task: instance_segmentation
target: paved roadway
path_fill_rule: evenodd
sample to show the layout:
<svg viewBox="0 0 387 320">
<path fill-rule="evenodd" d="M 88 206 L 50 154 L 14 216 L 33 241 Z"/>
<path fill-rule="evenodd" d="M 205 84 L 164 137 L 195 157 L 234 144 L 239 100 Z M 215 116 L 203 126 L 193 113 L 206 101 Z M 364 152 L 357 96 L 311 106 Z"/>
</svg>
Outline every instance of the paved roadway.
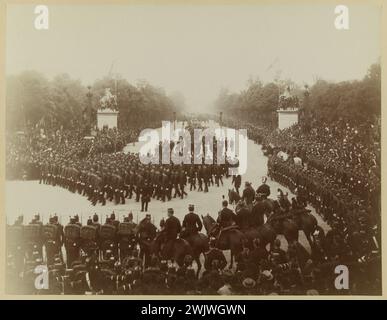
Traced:
<svg viewBox="0 0 387 320">
<path fill-rule="evenodd" d="M 56 213 L 60 218 L 61 224 L 67 224 L 70 215 L 79 214 L 84 224 L 88 218 L 96 212 L 101 220 L 114 211 L 117 216 L 121 221 L 123 216 L 133 211 L 134 219 L 140 221 L 146 213 L 140 213 L 140 203 L 127 199 L 125 206 L 107 202 L 106 206 L 92 206 L 87 198 L 58 187 L 40 184 L 36 181 L 6 181 L 6 203 L 7 223 L 13 223 L 17 216 L 23 214 L 25 222 L 29 222 L 34 214 L 39 213 L 43 219 L 44 223 L 48 220 L 49 215 Z M 188 204 L 194 204 L 196 213 L 203 215 L 208 213 L 215 218 L 220 209 L 223 194 L 227 199 L 228 188 L 232 188 L 231 179 L 224 179 L 224 186 L 219 188 L 215 186 L 210 187 L 210 192 L 206 193 L 194 191 L 188 192 L 188 196 L 183 199 L 178 198 L 166 203 L 152 199 L 149 205 L 149 211 L 152 215 L 154 222 L 157 226 L 162 218 L 167 216 L 167 209 L 173 207 L 176 215 L 181 220 L 187 212 Z M 260 146 L 248 139 L 247 152 L 247 171 L 242 177 L 242 187 L 246 180 L 252 182 L 254 190 L 260 185 L 262 176 L 267 175 L 267 157 L 263 155 Z M 277 188 L 288 191 L 290 197 L 293 196 L 291 192 L 277 183 L 269 179 L 268 183 L 271 188 L 271 197 L 275 197 Z M 137 151 L 139 147 L 138 143 L 126 146 L 125 151 Z M 315 212 L 311 207 L 319 223 L 325 230 L 329 228 Z M 300 241 L 309 251 L 309 246 L 303 234 L 300 234 Z M 283 246 L 285 249 L 288 243 L 281 237 Z"/>
</svg>

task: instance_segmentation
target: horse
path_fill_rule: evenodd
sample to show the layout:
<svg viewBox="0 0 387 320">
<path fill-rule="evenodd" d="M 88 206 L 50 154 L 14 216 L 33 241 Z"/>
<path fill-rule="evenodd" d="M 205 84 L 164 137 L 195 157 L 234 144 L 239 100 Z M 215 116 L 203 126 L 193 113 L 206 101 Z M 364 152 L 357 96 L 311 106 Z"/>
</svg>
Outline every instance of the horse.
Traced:
<svg viewBox="0 0 387 320">
<path fill-rule="evenodd" d="M 272 245 L 277 237 L 277 234 L 274 229 L 269 223 L 266 223 L 258 227 L 250 227 L 242 231 L 245 236 L 247 241 L 251 245 L 253 240 L 258 239 L 259 239 L 261 244 L 265 246 L 268 244 Z"/>
<path fill-rule="evenodd" d="M 251 246 L 254 239 L 259 239 L 262 244 L 265 245 L 273 243 L 277 235 L 272 226 L 265 222 L 264 217 L 268 218 L 271 212 L 270 207 L 269 210 L 267 204 L 260 200 L 254 203 L 254 205 L 251 211 L 248 208 L 243 200 L 237 203 L 236 210 L 237 216 L 242 213 L 242 217 L 240 219 L 244 220 L 239 226 L 241 230 L 245 236 L 248 243 L 246 244 Z M 241 213 L 243 209 L 251 212 L 246 215 L 247 212 Z"/>
<path fill-rule="evenodd" d="M 191 247 L 189 243 L 185 239 L 179 238 L 175 239 L 172 247 L 171 252 L 167 252 L 166 248 L 165 243 L 160 243 L 159 236 L 162 234 L 158 233 L 160 234 L 150 243 L 150 252 L 152 256 L 156 256 L 164 260 L 172 260 L 176 262 L 181 268 L 184 263 L 184 258 L 188 255 L 193 256 L 193 252 Z"/>
<path fill-rule="evenodd" d="M 209 247 L 209 240 L 208 238 L 205 234 L 201 233 L 191 234 L 186 236 L 182 233 L 181 232 L 180 237 L 187 241 L 190 245 L 192 249 L 192 254 L 195 261 L 197 265 L 197 275 L 198 277 L 202 266 L 200 259 L 200 256 L 203 252 L 203 254 L 208 251 Z"/>
<path fill-rule="evenodd" d="M 217 235 L 216 248 L 223 250 L 230 250 L 231 254 L 230 257 L 230 261 L 229 270 L 233 267 L 234 256 L 238 254 L 242 251 L 243 247 L 243 243 L 247 240 L 245 236 L 237 227 L 233 226 L 226 228 L 222 230 L 219 230 L 219 226 L 213 218 L 208 214 L 205 216 L 202 215 L 203 224 L 209 236 L 213 235 Z"/>
<path fill-rule="evenodd" d="M 232 189 L 228 189 L 228 195 L 229 203 L 232 204 L 237 204 L 241 199 L 240 195 L 234 190 Z"/>
<path fill-rule="evenodd" d="M 283 234 L 288 242 L 289 244 L 298 241 L 299 235 L 299 230 L 303 230 L 308 241 L 311 247 L 313 243 L 312 241 L 313 233 L 316 229 L 317 225 L 317 221 L 315 217 L 310 214 L 307 209 L 298 209 L 292 208 L 292 204 L 289 200 L 287 191 L 285 194 L 281 189 L 277 189 L 279 193 L 277 201 L 273 201 L 273 212 L 277 212 L 281 217 L 278 219 L 273 219 L 273 215 L 269 217 L 268 221 L 273 227 L 276 230 L 277 234 Z"/>
<path fill-rule="evenodd" d="M 305 208 L 303 209 L 294 209 L 290 211 L 293 215 L 293 219 L 297 226 L 300 231 L 301 229 L 304 233 L 306 238 L 311 246 L 313 245 L 314 239 L 314 233 L 317 229 L 318 223 L 317 224 L 317 219 L 311 214 L 311 210 Z"/>
<path fill-rule="evenodd" d="M 275 200 L 268 198 L 262 198 L 262 200 L 261 200 L 264 205 L 266 217 L 268 218 L 270 214 L 274 211 L 275 205 Z"/>
<path fill-rule="evenodd" d="M 293 243 L 294 242 L 298 242 L 299 236 L 298 230 L 299 231 L 297 224 L 293 221 L 293 219 L 289 217 L 290 215 L 283 217 L 277 220 L 271 215 L 267 221 L 266 223 L 274 230 L 277 235 L 280 234 L 284 236 L 288 243 L 289 244 Z"/>
</svg>

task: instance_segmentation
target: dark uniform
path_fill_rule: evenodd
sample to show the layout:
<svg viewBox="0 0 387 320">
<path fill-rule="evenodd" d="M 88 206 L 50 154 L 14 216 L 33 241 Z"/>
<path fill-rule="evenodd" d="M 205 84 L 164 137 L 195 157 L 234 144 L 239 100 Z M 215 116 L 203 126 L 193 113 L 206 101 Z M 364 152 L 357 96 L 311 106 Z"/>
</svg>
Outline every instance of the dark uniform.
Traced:
<svg viewBox="0 0 387 320">
<path fill-rule="evenodd" d="M 253 188 L 252 188 L 250 184 L 246 184 L 246 186 L 244 190 L 243 189 L 242 199 L 245 200 L 245 201 L 247 205 L 251 205 L 255 198 L 255 192 Z"/>
<path fill-rule="evenodd" d="M 171 257 L 172 253 L 174 242 L 181 231 L 181 224 L 178 218 L 177 218 L 172 215 L 166 219 L 163 232 L 162 232 L 165 237 L 166 244 L 165 245 L 166 249 L 167 257 Z M 173 209 L 168 209 L 169 214 L 173 213 Z"/>
<path fill-rule="evenodd" d="M 141 212 L 147 212 L 148 210 L 148 205 L 151 199 L 151 197 L 153 190 L 151 186 L 147 183 L 146 182 L 144 186 L 141 190 Z"/>
<path fill-rule="evenodd" d="M 190 204 L 189 208 L 190 212 L 189 213 L 185 215 L 182 226 L 183 226 L 184 230 L 184 236 L 188 237 L 188 236 L 196 234 L 201 231 L 203 226 L 201 221 L 198 215 L 193 212 L 194 208 Z"/>
<path fill-rule="evenodd" d="M 219 213 L 219 215 L 217 221 L 220 225 L 221 228 L 224 228 L 232 225 L 235 220 L 236 217 L 233 211 L 226 207 L 224 207 Z"/>
<path fill-rule="evenodd" d="M 55 219 L 54 218 L 50 218 L 50 220 L 48 224 L 44 226 L 43 227 L 44 244 L 46 251 L 47 260 L 47 264 L 49 265 L 53 264 L 55 255 L 60 254 L 61 254 L 62 239 L 63 233 L 63 228 L 59 228 L 59 224 L 55 223 Z"/>
<path fill-rule="evenodd" d="M 264 203 L 263 202 L 258 200 L 254 205 L 252 208 L 251 215 L 251 222 L 250 222 L 253 227 L 257 227 L 263 225 L 264 223 L 264 216 L 266 208 Z"/>
<path fill-rule="evenodd" d="M 77 224 L 75 218 L 71 218 L 69 224 L 65 226 L 64 230 L 65 238 L 65 242 L 64 240 L 65 245 L 67 261 L 66 260 L 68 268 L 71 268 L 72 263 L 77 260 L 79 259 L 80 253 L 81 240 L 80 235 L 80 231 L 81 227 Z"/>
<path fill-rule="evenodd" d="M 238 210 L 236 214 L 235 221 L 239 228 L 243 230 L 248 228 L 250 226 L 251 222 L 251 214 L 249 210 L 244 206 Z"/>
<path fill-rule="evenodd" d="M 178 218 L 172 216 L 168 218 L 167 218 L 165 222 L 164 231 L 168 240 L 175 240 L 180 232 L 181 230 L 181 224 Z"/>
<path fill-rule="evenodd" d="M 122 262 L 129 254 L 131 249 L 134 244 L 135 234 L 135 230 L 137 226 L 133 221 L 132 222 L 133 216 L 130 212 L 129 216 L 124 218 L 124 222 L 120 223 L 117 235 L 119 239 L 120 259 Z"/>
<path fill-rule="evenodd" d="M 153 240 L 156 236 L 157 229 L 152 223 L 150 217 L 150 215 L 146 215 L 148 216 L 139 222 L 137 234 L 140 239 L 140 240 L 144 240 L 148 239 Z"/>
<path fill-rule="evenodd" d="M 236 175 L 235 177 L 235 174 L 232 178 L 232 183 L 234 186 L 237 193 L 239 194 L 239 189 L 241 186 L 242 180 L 241 175 Z"/>
</svg>

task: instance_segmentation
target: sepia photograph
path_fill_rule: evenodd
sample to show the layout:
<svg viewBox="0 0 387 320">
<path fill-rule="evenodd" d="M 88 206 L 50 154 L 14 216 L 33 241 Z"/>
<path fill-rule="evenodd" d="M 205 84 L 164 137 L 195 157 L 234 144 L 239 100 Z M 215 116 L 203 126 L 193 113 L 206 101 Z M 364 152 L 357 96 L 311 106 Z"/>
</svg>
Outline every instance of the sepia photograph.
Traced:
<svg viewBox="0 0 387 320">
<path fill-rule="evenodd" d="M 31 2 L 19 3 L 10 1 L 5 4 L 5 109 L 3 114 L 5 145 L 4 217 L 5 251 L 5 294 L 9 296 L 84 296 L 229 297 L 290 296 L 294 298 L 309 296 L 382 296 L 381 154 L 382 100 L 382 1 L 360 1 L 344 3 L 330 1 L 200 2 L 143 3 Z M 144 314 L 153 314 L 150 304 Z"/>
</svg>

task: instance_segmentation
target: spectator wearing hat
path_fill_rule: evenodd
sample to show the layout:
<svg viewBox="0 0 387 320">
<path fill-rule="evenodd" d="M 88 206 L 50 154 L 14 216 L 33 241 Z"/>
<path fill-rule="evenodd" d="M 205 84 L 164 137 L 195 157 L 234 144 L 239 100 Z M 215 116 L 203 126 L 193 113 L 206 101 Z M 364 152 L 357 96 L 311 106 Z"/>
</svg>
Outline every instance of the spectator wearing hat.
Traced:
<svg viewBox="0 0 387 320">
<path fill-rule="evenodd" d="M 230 270 L 226 270 L 221 273 L 222 278 L 224 282 L 223 286 L 218 289 L 217 294 L 220 295 L 232 295 L 234 294 L 234 290 L 232 284 L 234 276 L 232 272 Z"/>
<path fill-rule="evenodd" d="M 203 254 L 205 257 L 204 268 L 208 271 L 213 269 L 213 261 L 218 261 L 217 266 L 219 270 L 223 270 L 226 266 L 227 265 L 227 261 L 223 253 L 220 249 L 216 248 L 216 239 L 212 237 L 209 242 L 209 250 Z"/>
<path fill-rule="evenodd" d="M 257 293 L 257 287 L 256 289 L 257 282 L 253 279 L 249 277 L 247 277 L 242 280 L 243 292 L 243 294 L 250 295 L 256 295 Z"/>
<path fill-rule="evenodd" d="M 267 184 L 267 177 L 262 177 L 262 183 L 258 188 L 256 191 L 257 194 L 266 199 L 267 198 L 269 197 L 270 193 L 270 188 Z"/>
</svg>

